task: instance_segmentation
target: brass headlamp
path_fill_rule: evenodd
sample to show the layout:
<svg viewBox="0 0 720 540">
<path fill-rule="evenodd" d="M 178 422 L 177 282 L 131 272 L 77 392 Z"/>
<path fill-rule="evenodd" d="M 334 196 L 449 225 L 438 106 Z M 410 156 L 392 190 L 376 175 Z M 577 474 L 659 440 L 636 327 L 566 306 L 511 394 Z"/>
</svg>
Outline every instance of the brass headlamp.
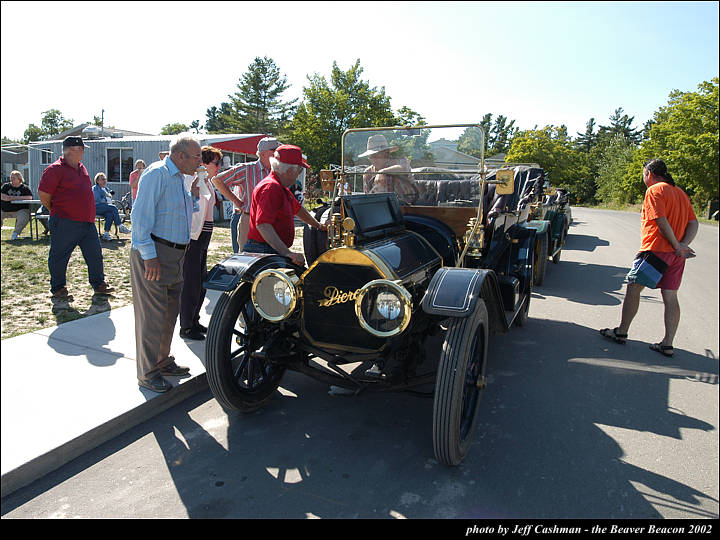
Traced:
<svg viewBox="0 0 720 540">
<path fill-rule="evenodd" d="M 410 294 L 402 285 L 397 282 L 385 279 L 378 279 L 368 283 L 358 291 L 355 301 L 355 311 L 361 326 L 372 335 L 379 337 L 389 337 L 399 334 L 405 330 L 409 324 L 412 313 L 412 298 Z"/>
<path fill-rule="evenodd" d="M 298 287 L 300 280 L 293 269 L 278 268 L 264 270 L 258 274 L 253 283 L 251 291 L 251 298 L 256 311 L 265 319 L 272 322 L 282 321 L 292 314 L 297 304 L 299 294 Z"/>
</svg>

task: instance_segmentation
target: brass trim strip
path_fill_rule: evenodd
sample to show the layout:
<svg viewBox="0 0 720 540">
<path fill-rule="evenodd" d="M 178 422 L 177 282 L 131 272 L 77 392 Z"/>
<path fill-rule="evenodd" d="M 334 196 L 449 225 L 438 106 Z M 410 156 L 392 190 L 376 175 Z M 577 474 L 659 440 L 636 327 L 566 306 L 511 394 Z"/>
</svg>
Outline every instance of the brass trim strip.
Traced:
<svg viewBox="0 0 720 540">
<path fill-rule="evenodd" d="M 330 249 L 319 256 L 306 271 L 302 274 L 301 278 L 303 282 L 308 274 L 319 264 L 343 264 L 361 266 L 371 266 L 375 268 L 384 279 L 397 279 L 397 277 L 392 269 L 381 259 L 377 255 L 370 251 L 342 246 L 337 248 Z"/>
</svg>

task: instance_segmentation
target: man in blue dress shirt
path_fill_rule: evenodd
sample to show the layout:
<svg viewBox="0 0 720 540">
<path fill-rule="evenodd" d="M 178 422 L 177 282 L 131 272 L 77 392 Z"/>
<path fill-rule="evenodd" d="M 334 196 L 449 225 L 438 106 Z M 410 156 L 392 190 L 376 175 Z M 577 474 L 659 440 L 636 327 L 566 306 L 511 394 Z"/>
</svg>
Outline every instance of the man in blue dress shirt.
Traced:
<svg viewBox="0 0 720 540">
<path fill-rule="evenodd" d="M 183 263 L 186 247 L 189 242 L 192 213 L 199 210 L 197 180 L 192 185 L 192 193 L 185 189 L 184 174 L 192 175 L 202 163 L 201 145 L 194 137 L 185 134 L 177 136 L 170 144 L 170 155 L 148 167 L 140 180 L 137 196 L 132 209 L 132 245 L 130 260 L 135 326 L 138 385 L 156 392 L 166 392 L 173 387 L 163 376 L 188 376 L 189 368 L 177 365 L 170 353 L 170 346 L 178 314 L 183 281 Z"/>
</svg>

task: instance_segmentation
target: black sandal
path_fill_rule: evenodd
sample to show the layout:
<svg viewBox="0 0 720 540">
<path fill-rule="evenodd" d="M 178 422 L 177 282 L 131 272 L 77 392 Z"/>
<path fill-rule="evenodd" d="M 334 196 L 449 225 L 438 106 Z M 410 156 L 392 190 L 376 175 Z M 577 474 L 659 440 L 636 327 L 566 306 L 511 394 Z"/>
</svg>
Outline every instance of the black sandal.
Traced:
<svg viewBox="0 0 720 540">
<path fill-rule="evenodd" d="M 650 349 L 659 353 L 667 357 L 674 357 L 674 350 L 673 346 L 666 346 L 659 343 L 649 345 Z"/>
<path fill-rule="evenodd" d="M 622 334 L 617 332 L 618 328 L 617 327 L 613 329 L 605 328 L 600 330 L 600 333 L 602 336 L 612 340 L 619 344 L 626 344 L 628 334 Z"/>
</svg>

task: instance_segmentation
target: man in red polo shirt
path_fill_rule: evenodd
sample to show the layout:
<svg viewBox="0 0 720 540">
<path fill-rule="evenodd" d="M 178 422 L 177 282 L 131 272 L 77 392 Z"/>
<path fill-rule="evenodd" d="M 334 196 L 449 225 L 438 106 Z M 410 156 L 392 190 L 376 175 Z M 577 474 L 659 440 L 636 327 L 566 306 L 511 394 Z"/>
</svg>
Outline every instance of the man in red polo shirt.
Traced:
<svg viewBox="0 0 720 540">
<path fill-rule="evenodd" d="M 97 294 L 108 294 L 114 291 L 105 281 L 102 250 L 95 226 L 95 204 L 91 180 L 87 170 L 81 162 L 86 147 L 81 137 L 71 136 L 63 140 L 63 156 L 46 168 L 43 173 L 38 188 L 38 197 L 50 213 L 48 224 L 51 233 L 48 263 L 50 274 L 50 289 L 53 297 L 69 301 L 73 300 L 66 287 L 66 275 L 68 262 L 74 249 L 79 245 L 88 268 L 89 282 Z"/>
<path fill-rule="evenodd" d="M 270 159 L 271 173 L 256 186 L 252 193 L 250 212 L 250 223 L 247 242 L 241 249 L 246 252 L 265 253 L 274 253 L 289 257 L 296 265 L 304 266 L 304 255 L 289 250 L 294 240 L 294 215 L 312 227 L 326 231 L 326 225 L 320 224 L 297 200 L 287 187 L 294 184 L 302 168 L 310 168 L 303 158 L 301 148 L 291 145 L 280 145 Z"/>
</svg>

